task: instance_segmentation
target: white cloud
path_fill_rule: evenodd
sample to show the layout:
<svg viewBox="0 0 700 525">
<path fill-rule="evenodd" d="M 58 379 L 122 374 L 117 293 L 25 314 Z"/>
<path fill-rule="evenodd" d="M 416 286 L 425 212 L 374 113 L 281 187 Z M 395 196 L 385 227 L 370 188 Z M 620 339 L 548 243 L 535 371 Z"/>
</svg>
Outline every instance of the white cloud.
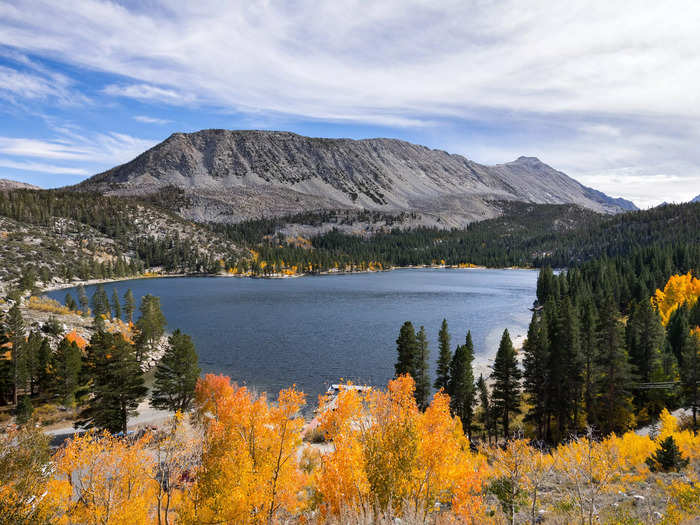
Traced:
<svg viewBox="0 0 700 525">
<path fill-rule="evenodd" d="M 155 145 L 157 141 L 146 140 L 115 132 L 111 133 L 82 134 L 72 129 L 64 128 L 57 131 L 57 137 L 49 140 L 0 136 L 0 166 L 8 168 L 46 173 L 84 175 L 93 174 L 107 166 L 109 167 L 126 162 Z M 50 164 L 27 159 L 51 160 Z"/>
<path fill-rule="evenodd" d="M 140 122 L 150 124 L 164 124 L 171 123 L 172 120 L 157 118 L 147 116 L 143 115 L 135 115 L 133 119 Z"/>
<path fill-rule="evenodd" d="M 178 93 L 176 90 L 166 89 L 147 84 L 137 84 L 123 85 L 109 84 L 103 90 L 104 93 L 112 96 L 126 97 L 144 101 L 151 101 L 177 105 L 192 102 L 194 99 L 192 95 Z"/>
<path fill-rule="evenodd" d="M 81 168 L 77 168 L 33 162 L 22 161 L 18 162 L 3 158 L 0 157 L 0 167 L 27 171 L 57 174 L 80 175 L 89 175 L 90 173 L 87 169 Z"/>
<path fill-rule="evenodd" d="M 411 128 L 430 126 L 438 136 L 440 119 L 477 121 L 504 132 L 516 131 L 500 144 L 486 136 L 470 137 L 468 156 L 479 159 L 480 152 L 514 152 L 499 162 L 534 149 L 545 160 L 575 176 L 592 178 L 602 173 L 618 173 L 610 187 L 614 194 L 627 195 L 625 181 L 635 184 L 631 174 L 666 174 L 684 179 L 689 191 L 697 185 L 699 161 L 697 147 L 700 124 L 700 58 L 697 28 L 700 5 L 692 0 L 680 0 L 671 6 L 657 1 L 610 2 L 606 0 L 586 2 L 517 1 L 485 2 L 402 0 L 367 2 L 361 0 L 277 2 L 154 1 L 134 8 L 99 0 L 12 2 L 0 2 L 0 45 L 120 76 L 126 80 L 104 86 L 104 94 L 160 104 L 212 106 L 250 114 L 276 115 Z M 650 177 L 647 191 L 634 193 L 651 200 L 658 184 Z M 459 138 L 443 137 L 445 147 Z M 12 85 L 30 81 L 17 78 Z"/>
</svg>

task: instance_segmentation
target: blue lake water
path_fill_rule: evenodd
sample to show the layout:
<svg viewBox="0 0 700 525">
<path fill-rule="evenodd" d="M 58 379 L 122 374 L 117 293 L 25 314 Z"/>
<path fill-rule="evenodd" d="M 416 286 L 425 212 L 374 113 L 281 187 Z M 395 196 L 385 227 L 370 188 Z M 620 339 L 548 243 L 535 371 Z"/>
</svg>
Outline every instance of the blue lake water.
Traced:
<svg viewBox="0 0 700 525">
<path fill-rule="evenodd" d="M 121 298 L 129 287 L 138 301 L 146 293 L 159 296 L 169 332 L 178 328 L 192 336 L 198 351 L 203 372 L 224 373 L 237 382 L 273 393 L 294 383 L 311 396 L 310 403 L 332 383 L 344 378 L 367 384 L 384 385 L 393 375 L 396 356 L 395 341 L 402 323 L 410 319 L 417 328 L 424 324 L 429 338 L 433 369 L 437 358 L 437 335 L 442 319 L 447 318 L 454 345 L 463 342 L 467 329 L 471 330 L 475 346 L 477 374 L 486 369 L 497 348 L 503 329 L 508 328 L 513 338 L 525 335 L 530 317 L 529 309 L 535 297 L 537 272 L 525 270 L 447 269 L 408 269 L 376 273 L 306 277 L 289 279 L 251 279 L 220 277 L 193 277 L 132 280 L 105 284 L 110 299 L 115 287 Z M 62 302 L 68 291 L 77 299 L 76 289 L 49 291 L 49 296 Z M 85 291 L 91 296 L 96 287 L 88 286 Z"/>
</svg>

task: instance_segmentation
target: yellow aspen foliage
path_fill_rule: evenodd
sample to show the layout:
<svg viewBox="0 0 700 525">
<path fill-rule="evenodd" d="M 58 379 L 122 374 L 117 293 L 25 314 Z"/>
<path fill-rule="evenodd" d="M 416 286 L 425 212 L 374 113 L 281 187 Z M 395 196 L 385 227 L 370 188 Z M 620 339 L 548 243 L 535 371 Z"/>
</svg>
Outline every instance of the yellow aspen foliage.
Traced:
<svg viewBox="0 0 700 525">
<path fill-rule="evenodd" d="M 668 484 L 664 484 L 662 480 L 656 480 L 663 488 L 667 498 L 666 512 L 661 523 L 665 525 L 673 525 L 683 523 L 694 523 L 700 515 L 700 480 L 696 473 L 691 473 L 688 480 L 680 479 L 671 480 Z"/>
<path fill-rule="evenodd" d="M 270 404 L 264 395 L 257 397 L 245 388 L 232 385 L 228 377 L 208 375 L 199 381 L 196 390 L 196 405 L 197 417 L 205 433 L 200 467 L 196 470 L 196 480 L 190 492 L 190 500 L 183 505 L 182 518 L 185 523 L 210 522 L 257 523 L 275 523 L 282 512 L 295 513 L 303 503 L 302 490 L 305 484 L 305 475 L 299 467 L 297 450 L 301 445 L 301 431 L 303 420 L 298 413 L 304 402 L 304 395 L 293 388 L 281 391 L 276 404 Z"/>
<path fill-rule="evenodd" d="M 402 376 L 390 382 L 386 391 L 373 390 L 363 395 L 352 389 L 342 390 L 330 407 L 325 401 L 321 407 L 320 425 L 327 438 L 333 442 L 334 450 L 321 458 L 321 468 L 315 480 L 323 514 L 339 517 L 344 509 L 363 513 L 408 510 L 414 514 L 422 513 L 423 518 L 443 503 L 451 503 L 455 511 L 467 515 L 478 511 L 485 464 L 469 451 L 469 444 L 463 432 L 459 419 L 450 415 L 448 396 L 439 392 L 424 413 L 419 411 L 413 395 L 415 385 L 411 376 Z"/>
<path fill-rule="evenodd" d="M 661 317 L 663 325 L 667 325 L 673 312 L 683 304 L 692 307 L 697 301 L 700 296 L 700 279 L 694 278 L 690 272 L 686 273 L 688 274 L 671 276 L 665 286 L 663 291 L 657 289 L 651 299 L 652 304 L 658 311 Z"/>
<path fill-rule="evenodd" d="M 689 430 L 680 430 L 678 420 L 664 408 L 660 415 L 660 429 L 656 440 L 655 449 L 659 443 L 668 437 L 672 436 L 683 456 L 693 462 L 700 462 L 700 434 L 696 434 Z"/>
<path fill-rule="evenodd" d="M 632 432 L 628 432 L 618 437 L 614 433 L 605 439 L 607 446 L 614 448 L 617 452 L 621 470 L 630 474 L 627 479 L 630 480 L 634 472 L 638 474 L 637 479 L 648 472 L 648 467 L 644 461 L 657 449 L 658 445 L 648 436 L 642 436 Z"/>
<path fill-rule="evenodd" d="M 149 438 L 144 437 L 131 444 L 106 432 L 101 434 L 91 432 L 73 439 L 55 458 L 56 476 L 53 489 L 65 496 L 60 506 L 64 513 L 63 519 L 69 523 L 123 525 L 135 525 L 151 523 L 149 513 L 158 484 L 150 477 L 154 467 L 154 459 L 147 449 Z"/>
<path fill-rule="evenodd" d="M 615 443 L 608 441 L 598 442 L 588 438 L 582 438 L 560 446 L 552 453 L 555 459 L 557 471 L 563 475 L 568 485 L 568 492 L 575 502 L 579 512 L 581 523 L 587 523 L 591 525 L 594 521 L 596 509 L 602 493 L 616 491 L 622 476 L 619 454 Z"/>
</svg>

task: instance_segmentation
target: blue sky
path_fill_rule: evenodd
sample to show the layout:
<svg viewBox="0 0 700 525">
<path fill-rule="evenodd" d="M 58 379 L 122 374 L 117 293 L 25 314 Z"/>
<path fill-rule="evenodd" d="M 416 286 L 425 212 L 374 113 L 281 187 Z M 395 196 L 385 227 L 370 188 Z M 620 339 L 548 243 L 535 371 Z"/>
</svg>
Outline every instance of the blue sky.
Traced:
<svg viewBox="0 0 700 525">
<path fill-rule="evenodd" d="M 47 188 L 70 184 L 130 159 L 175 132 L 211 128 L 288 130 L 312 136 L 363 138 L 381 136 L 395 137 L 460 154 L 490 165 L 529 154 L 608 194 L 631 199 L 641 206 L 687 200 L 700 193 L 700 38 L 697 27 L 700 7 L 696 2 L 674 1 L 672 10 L 658 2 L 488 2 L 395 0 L 318 2 L 309 0 L 244 2 L 184 1 L 113 2 L 76 0 L 70 2 L 0 1 L 0 177 L 22 180 Z"/>
</svg>

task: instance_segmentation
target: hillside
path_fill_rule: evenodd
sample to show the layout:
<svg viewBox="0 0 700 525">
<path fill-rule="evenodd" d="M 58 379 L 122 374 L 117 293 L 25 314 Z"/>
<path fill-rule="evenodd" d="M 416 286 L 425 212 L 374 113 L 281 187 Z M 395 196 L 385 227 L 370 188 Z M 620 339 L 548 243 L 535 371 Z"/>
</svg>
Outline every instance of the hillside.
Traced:
<svg viewBox="0 0 700 525">
<path fill-rule="evenodd" d="M 0 191 L 5 191 L 19 189 L 40 189 L 39 187 L 26 183 L 18 181 L 0 178 Z"/>
<path fill-rule="evenodd" d="M 12 284 L 31 268 L 31 280 L 38 279 L 45 286 L 69 281 L 73 279 L 111 278 L 135 275 L 149 269 L 163 270 L 169 272 L 201 273 L 218 271 L 220 259 L 238 257 L 242 252 L 236 244 L 221 237 L 206 227 L 184 220 L 178 216 L 147 203 L 108 197 L 92 194 L 55 191 L 16 190 L 0 192 L 0 236 L 3 240 L 0 250 L 0 284 Z"/>
<path fill-rule="evenodd" d="M 512 162 L 491 166 L 481 165 L 464 157 L 399 140 L 382 138 L 361 140 L 310 138 L 287 132 L 204 130 L 193 133 L 175 133 L 163 142 L 129 162 L 88 179 L 74 188 L 112 195 L 141 197 L 157 194 L 170 188 L 178 188 L 180 192 L 167 191 L 168 196 L 178 195 L 177 199 L 161 199 L 161 204 L 189 219 L 204 222 L 235 223 L 246 219 L 289 215 L 318 210 L 367 210 L 391 213 L 411 212 L 418 214 L 421 226 L 460 227 L 472 222 L 495 217 L 500 213 L 489 201 L 516 201 L 545 204 L 575 204 L 601 213 L 614 213 L 636 208 L 631 202 L 611 198 L 576 181 L 533 157 L 521 157 Z"/>
</svg>

